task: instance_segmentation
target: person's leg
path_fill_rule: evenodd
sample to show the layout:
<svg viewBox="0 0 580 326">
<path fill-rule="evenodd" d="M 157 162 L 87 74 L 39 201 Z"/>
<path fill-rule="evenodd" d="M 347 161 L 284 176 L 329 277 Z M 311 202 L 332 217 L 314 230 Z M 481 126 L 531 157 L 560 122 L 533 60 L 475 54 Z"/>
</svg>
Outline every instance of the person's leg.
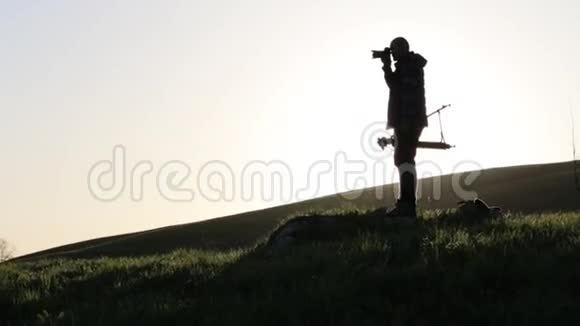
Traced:
<svg viewBox="0 0 580 326">
<path fill-rule="evenodd" d="M 408 215 L 415 216 L 416 188 L 417 179 L 415 165 L 415 160 L 417 145 L 422 129 L 413 129 L 407 131 L 395 130 L 395 147 L 394 160 L 399 172 L 399 186 L 400 192 L 397 204 L 397 209 L 391 210 L 390 215 Z"/>
<path fill-rule="evenodd" d="M 403 201 L 414 204 L 416 200 L 416 171 L 414 163 L 405 163 L 398 167 L 399 172 L 400 184 L 400 199 Z"/>
<path fill-rule="evenodd" d="M 415 163 L 415 159 L 417 148 L 417 146 L 422 129 L 413 129 L 408 132 L 399 133 L 401 138 L 400 149 L 398 159 L 396 163 L 399 170 L 401 193 L 401 199 L 414 204 L 416 199 L 416 185 L 417 181 Z"/>
</svg>

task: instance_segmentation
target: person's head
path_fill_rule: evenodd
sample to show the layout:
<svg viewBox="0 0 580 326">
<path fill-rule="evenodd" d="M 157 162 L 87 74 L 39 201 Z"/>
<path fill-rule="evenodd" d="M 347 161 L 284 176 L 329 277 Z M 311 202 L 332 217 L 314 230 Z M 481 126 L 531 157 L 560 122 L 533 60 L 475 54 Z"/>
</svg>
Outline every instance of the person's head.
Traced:
<svg viewBox="0 0 580 326">
<path fill-rule="evenodd" d="M 407 55 L 409 52 L 409 44 L 405 38 L 401 37 L 396 37 L 398 38 L 393 39 L 390 45 L 392 55 L 394 60 L 398 60 L 403 57 Z"/>
</svg>

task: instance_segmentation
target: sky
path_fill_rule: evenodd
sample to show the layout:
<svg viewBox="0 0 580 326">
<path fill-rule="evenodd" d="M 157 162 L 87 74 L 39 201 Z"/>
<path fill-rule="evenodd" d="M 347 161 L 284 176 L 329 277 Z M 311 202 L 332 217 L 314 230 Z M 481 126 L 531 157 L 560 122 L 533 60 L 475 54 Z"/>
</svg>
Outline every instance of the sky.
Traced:
<svg viewBox="0 0 580 326">
<path fill-rule="evenodd" d="M 442 116 L 445 139 L 457 147 L 448 151 L 421 150 L 417 156 L 419 176 L 514 165 L 572 160 L 572 120 L 580 130 L 580 37 L 580 3 L 574 0 L 536 1 L 366 1 L 272 1 L 110 1 L 0 1 L 0 152 L 0 237 L 10 241 L 18 255 L 86 239 L 218 217 L 348 190 L 392 182 L 369 170 L 373 163 L 385 164 L 384 173 L 390 178 L 394 170 L 389 153 L 379 154 L 364 137 L 384 128 L 388 95 L 379 61 L 371 59 L 371 50 L 384 48 L 398 35 L 408 39 L 412 50 L 426 57 L 425 77 L 428 112 L 452 103 Z M 273 185 L 273 190 L 288 191 L 290 196 L 264 196 L 251 185 L 248 170 L 266 171 L 259 162 L 273 162 L 291 172 L 291 178 Z M 421 138 L 439 140 L 439 127 L 433 118 Z M 345 173 L 367 166 L 350 185 Z M 124 161 L 113 160 L 114 149 L 124 154 Z M 317 179 L 309 177 L 316 171 L 332 171 Z M 115 166 L 121 167 L 114 178 L 106 170 Z M 352 162 L 341 168 L 340 160 Z"/>
</svg>

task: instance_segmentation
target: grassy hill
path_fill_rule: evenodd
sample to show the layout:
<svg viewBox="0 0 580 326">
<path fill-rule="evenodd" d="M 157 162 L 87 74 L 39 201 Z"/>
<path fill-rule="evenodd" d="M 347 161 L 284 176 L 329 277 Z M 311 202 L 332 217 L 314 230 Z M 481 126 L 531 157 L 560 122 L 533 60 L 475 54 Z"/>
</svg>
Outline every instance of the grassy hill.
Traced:
<svg viewBox="0 0 580 326">
<path fill-rule="evenodd" d="M 511 209 L 504 217 L 483 219 L 442 208 L 454 206 L 456 197 L 444 190 L 440 202 L 424 202 L 422 216 L 416 223 L 386 221 L 372 210 L 385 202 L 374 198 L 373 189 L 366 189 L 357 200 L 349 201 L 339 195 L 201 222 L 92 240 L 52 249 L 0 264 L 0 325 L 271 325 L 444 325 L 571 325 L 580 323 L 580 273 L 580 193 L 575 191 L 570 162 L 486 170 L 472 187 L 491 203 Z M 274 250 L 267 239 L 285 218 L 306 211 L 305 221 L 333 220 L 332 228 L 320 227 L 296 239 L 291 245 Z M 450 185 L 451 176 L 444 176 L 441 183 Z"/>
<path fill-rule="evenodd" d="M 272 254 L 264 242 L 247 249 L 227 250 L 178 250 L 163 254 L 135 257 L 76 259 L 62 258 L 0 264 L 0 325 L 348 325 L 575 325 L 579 324 L 580 279 L 580 212 L 540 214 L 527 213 L 509 214 L 504 218 L 476 221 L 453 212 L 427 211 L 416 224 L 370 222 L 366 212 L 347 212 L 337 215 L 313 215 L 308 218 L 333 218 L 344 221 L 344 228 L 328 236 L 303 239 L 292 246 Z"/>
<path fill-rule="evenodd" d="M 137 256 L 166 253 L 180 248 L 187 249 L 230 249 L 251 246 L 259 239 L 264 237 L 289 216 L 303 214 L 314 211 L 343 210 L 370 210 L 389 205 L 394 202 L 394 192 L 397 185 L 384 185 L 381 189 L 371 188 L 354 192 L 323 197 L 292 204 L 198 222 L 90 240 L 63 246 L 20 257 L 18 260 L 24 260 L 53 257 L 66 257 L 87 258 L 99 256 Z M 471 185 L 464 187 L 468 190 L 476 190 L 479 196 L 489 203 L 514 211 L 561 210 L 571 210 L 580 209 L 580 193 L 575 188 L 573 170 L 573 162 L 508 167 L 483 170 L 481 176 Z M 422 199 L 417 203 L 423 210 L 454 208 L 459 198 L 452 190 L 453 177 L 459 180 L 465 179 L 467 172 L 456 175 L 445 175 L 440 177 L 441 195 L 439 200 L 427 200 L 436 194 L 433 189 L 434 179 L 428 178 L 421 180 Z M 377 200 L 377 190 L 386 197 Z M 346 199 L 354 195 L 358 196 L 354 199 Z"/>
</svg>

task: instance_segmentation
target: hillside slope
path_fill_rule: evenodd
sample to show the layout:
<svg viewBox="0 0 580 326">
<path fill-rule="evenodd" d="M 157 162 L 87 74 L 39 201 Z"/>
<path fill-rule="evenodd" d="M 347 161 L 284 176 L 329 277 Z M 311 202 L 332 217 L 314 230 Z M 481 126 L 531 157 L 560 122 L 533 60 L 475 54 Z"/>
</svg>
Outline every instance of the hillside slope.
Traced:
<svg viewBox="0 0 580 326">
<path fill-rule="evenodd" d="M 0 325 L 324 325 L 580 325 L 578 306 L 580 298 L 580 211 L 560 213 L 512 213 L 496 218 L 475 218 L 468 214 L 436 211 L 427 211 L 416 221 L 375 219 L 372 214 L 347 212 L 323 212 L 294 220 L 333 221 L 333 228 L 322 227 L 300 234 L 289 246 L 273 247 L 266 243 L 244 250 L 178 250 L 163 254 L 138 257 L 110 257 L 86 259 L 54 259 L 0 264 Z"/>
<path fill-rule="evenodd" d="M 217 249 L 226 249 L 250 246 L 273 230 L 280 222 L 289 216 L 311 211 L 318 211 L 344 209 L 358 209 L 369 210 L 390 205 L 394 200 L 395 185 L 391 184 L 375 188 L 370 188 L 359 191 L 328 196 L 291 204 L 198 222 L 90 240 L 58 247 L 19 257 L 16 260 L 28 260 L 40 258 L 57 257 L 133 256 L 138 256 L 169 252 L 178 248 Z M 474 191 L 489 203 L 514 211 L 547 210 L 551 211 L 580 209 L 580 193 L 575 188 L 573 168 L 573 162 L 495 168 L 481 171 L 480 177 L 472 184 L 463 188 Z M 444 175 L 437 179 L 427 178 L 420 181 L 422 197 L 417 204 L 423 209 L 441 209 L 454 207 L 460 198 L 453 192 L 452 179 L 464 180 L 468 172 L 455 175 Z M 436 200 L 430 199 L 438 196 L 432 186 L 441 183 L 440 199 Z M 377 190 L 386 196 L 377 200 Z M 358 194 L 355 199 L 346 199 L 354 194 Z"/>
</svg>

